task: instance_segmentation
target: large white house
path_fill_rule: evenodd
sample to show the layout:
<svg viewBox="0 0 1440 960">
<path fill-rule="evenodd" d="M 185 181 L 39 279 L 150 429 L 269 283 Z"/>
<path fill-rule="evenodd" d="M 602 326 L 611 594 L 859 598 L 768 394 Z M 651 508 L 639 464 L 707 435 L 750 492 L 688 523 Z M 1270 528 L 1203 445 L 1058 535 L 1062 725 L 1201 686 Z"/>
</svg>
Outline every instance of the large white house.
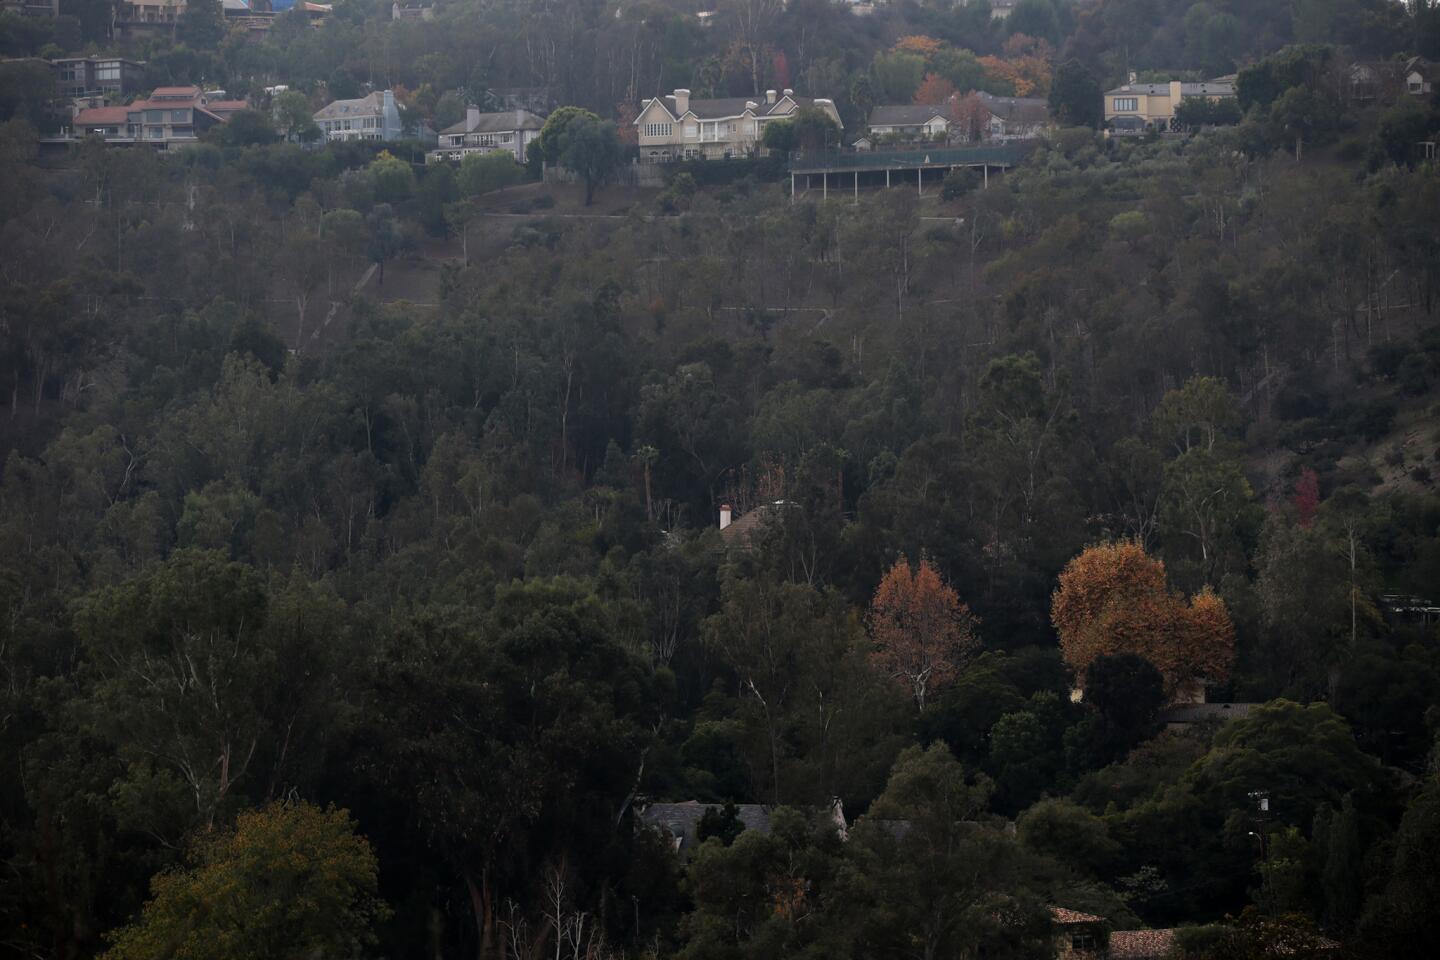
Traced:
<svg viewBox="0 0 1440 960">
<path fill-rule="evenodd" d="M 640 162 L 661 162 L 699 158 L 716 159 L 754 156 L 759 151 L 766 123 L 789 118 L 802 107 L 812 106 L 823 111 L 840 127 L 840 118 L 832 100 L 797 97 L 792 90 L 767 90 L 763 99 L 751 98 L 691 99 L 689 89 L 676 89 L 673 94 L 643 101 L 636 120 Z"/>
<path fill-rule="evenodd" d="M 519 109 L 496 113 L 481 113 L 477 106 L 469 106 L 465 119 L 441 131 L 439 135 L 439 148 L 428 155 L 427 160 L 461 160 L 466 154 L 505 151 L 512 154 L 517 163 L 525 163 L 528 145 L 538 137 L 544 125 L 543 119 L 527 110 Z"/>
<path fill-rule="evenodd" d="M 402 124 L 392 90 L 374 91 L 364 98 L 333 101 L 314 114 L 314 120 L 327 141 L 354 140 L 396 140 L 402 136 Z"/>
</svg>

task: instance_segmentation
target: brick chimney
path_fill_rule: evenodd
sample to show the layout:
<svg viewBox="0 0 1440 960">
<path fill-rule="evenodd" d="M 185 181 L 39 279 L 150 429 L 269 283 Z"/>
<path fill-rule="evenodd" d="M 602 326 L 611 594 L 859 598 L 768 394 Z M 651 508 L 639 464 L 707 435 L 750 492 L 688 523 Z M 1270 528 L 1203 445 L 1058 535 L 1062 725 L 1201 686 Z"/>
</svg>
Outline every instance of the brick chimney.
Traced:
<svg viewBox="0 0 1440 960">
<path fill-rule="evenodd" d="M 723 530 L 731 524 L 732 520 L 732 507 L 728 504 L 722 504 L 720 508 L 719 517 L 719 529 Z"/>
<path fill-rule="evenodd" d="M 674 92 L 675 105 L 677 118 L 682 116 L 689 110 L 690 90 L 677 87 Z"/>
</svg>

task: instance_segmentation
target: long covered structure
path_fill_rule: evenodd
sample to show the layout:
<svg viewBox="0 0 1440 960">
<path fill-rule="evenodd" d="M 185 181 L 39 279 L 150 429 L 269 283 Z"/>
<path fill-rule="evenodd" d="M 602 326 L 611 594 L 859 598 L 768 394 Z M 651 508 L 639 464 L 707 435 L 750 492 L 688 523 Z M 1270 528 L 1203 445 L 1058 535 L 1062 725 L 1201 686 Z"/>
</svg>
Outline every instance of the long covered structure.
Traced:
<svg viewBox="0 0 1440 960">
<path fill-rule="evenodd" d="M 979 168 L 987 184 L 991 170 L 1005 170 L 1021 162 L 1034 148 L 1035 142 L 1018 141 L 1006 143 L 910 150 L 800 155 L 790 164 L 791 196 L 796 197 L 798 178 L 803 177 L 806 191 L 812 188 L 815 177 L 819 177 L 822 194 L 827 197 L 832 183 L 838 189 L 851 189 L 857 196 L 861 184 L 891 186 L 914 183 L 923 196 L 926 179 L 941 179 L 952 170 L 962 168 Z"/>
</svg>

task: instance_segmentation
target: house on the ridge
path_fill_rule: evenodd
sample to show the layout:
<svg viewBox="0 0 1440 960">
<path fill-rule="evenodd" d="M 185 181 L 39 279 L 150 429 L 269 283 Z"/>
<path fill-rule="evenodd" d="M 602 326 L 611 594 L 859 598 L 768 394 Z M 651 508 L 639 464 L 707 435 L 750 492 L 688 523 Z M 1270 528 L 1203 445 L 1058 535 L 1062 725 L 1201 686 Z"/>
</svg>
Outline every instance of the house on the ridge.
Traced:
<svg viewBox="0 0 1440 960">
<path fill-rule="evenodd" d="M 723 544 L 728 549 L 744 551 L 755 548 L 770 524 L 783 516 L 783 512 L 795 505 L 793 501 L 776 500 L 757 504 L 744 513 L 737 516 L 730 504 L 722 504 L 719 513 L 719 530 Z"/>
<path fill-rule="evenodd" d="M 639 821 L 667 838 L 676 852 L 687 853 L 698 843 L 698 827 L 703 816 L 710 810 L 722 811 L 725 805 L 716 803 L 703 803 L 694 800 L 676 803 L 650 803 L 638 809 Z M 759 804 L 736 804 L 735 809 L 743 831 L 756 831 L 762 834 L 770 834 L 770 808 Z"/>
<path fill-rule="evenodd" d="M 56 74 L 58 95 L 69 99 L 89 97 L 121 97 L 135 93 L 143 79 L 145 63 L 117 57 L 84 56 L 60 58 L 50 61 Z"/>
<path fill-rule="evenodd" d="M 518 109 L 494 113 L 482 113 L 478 107 L 471 105 L 467 110 L 465 119 L 440 131 L 438 149 L 426 156 L 429 161 L 462 159 L 466 154 L 502 151 L 510 153 L 517 163 L 525 163 L 528 145 L 538 137 L 546 121 L 528 110 Z"/>
<path fill-rule="evenodd" d="M 1172 80 L 1164 83 L 1141 83 L 1134 80 L 1104 93 L 1104 118 L 1112 133 L 1123 135 L 1169 130 L 1177 108 L 1183 99 L 1200 98 L 1213 101 L 1236 98 L 1235 82 L 1228 77 L 1201 82 Z"/>
<path fill-rule="evenodd" d="M 681 802 L 637 802 L 636 811 L 638 821 L 646 827 L 657 831 L 668 840 L 676 853 L 687 854 L 698 844 L 698 829 L 701 819 L 710 811 L 724 812 L 725 805 L 692 800 Z M 771 831 L 771 807 L 763 804 L 735 804 L 734 809 L 742 832 L 755 831 L 767 836 Z M 842 803 L 838 797 L 830 802 L 828 814 L 829 819 L 841 840 L 847 839 L 848 827 Z"/>
<path fill-rule="evenodd" d="M 950 120 L 943 106 L 927 105 L 882 105 L 873 108 L 867 120 L 868 138 L 872 144 L 880 137 L 893 137 L 916 140 L 923 139 L 931 140 L 943 138 L 948 135 Z"/>
<path fill-rule="evenodd" d="M 148 98 L 123 106 L 89 108 L 78 111 L 72 121 L 74 137 L 99 136 L 107 142 L 120 144 L 142 143 L 161 149 L 171 149 L 196 144 L 204 131 L 229 119 L 237 103 L 242 110 L 245 103 L 233 101 L 215 101 L 221 112 L 212 111 L 210 97 L 196 86 L 156 88 Z"/>
<path fill-rule="evenodd" d="M 1052 127 L 1048 103 L 1044 98 L 1001 97 L 978 91 L 977 95 L 989 115 L 984 134 L 985 139 L 995 141 L 1024 140 L 1038 138 Z"/>
<path fill-rule="evenodd" d="M 388 90 L 375 91 L 362 98 L 332 101 L 312 116 L 327 141 L 356 140 L 396 140 L 402 136 L 402 124 L 393 92 Z"/>
<path fill-rule="evenodd" d="M 826 113 L 839 128 L 843 126 L 832 100 L 796 96 L 792 90 L 767 90 L 763 99 L 747 98 L 692 99 L 689 90 L 680 88 L 672 94 L 643 101 L 635 121 L 640 161 L 644 163 L 660 163 L 686 159 L 723 159 L 753 157 L 760 151 L 765 127 L 770 122 L 787 119 L 803 107 L 814 107 Z"/>
</svg>

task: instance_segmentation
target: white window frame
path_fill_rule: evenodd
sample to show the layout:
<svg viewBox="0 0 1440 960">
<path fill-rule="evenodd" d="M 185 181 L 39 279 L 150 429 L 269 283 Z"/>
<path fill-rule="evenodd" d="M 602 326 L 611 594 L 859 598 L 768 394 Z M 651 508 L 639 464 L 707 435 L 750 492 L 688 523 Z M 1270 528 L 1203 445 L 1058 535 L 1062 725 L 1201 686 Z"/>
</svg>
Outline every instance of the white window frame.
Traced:
<svg viewBox="0 0 1440 960">
<path fill-rule="evenodd" d="M 1138 113 L 1139 110 L 1138 97 L 1115 97 L 1113 100 L 1113 112 L 1120 113 L 1125 112 Z"/>
</svg>

